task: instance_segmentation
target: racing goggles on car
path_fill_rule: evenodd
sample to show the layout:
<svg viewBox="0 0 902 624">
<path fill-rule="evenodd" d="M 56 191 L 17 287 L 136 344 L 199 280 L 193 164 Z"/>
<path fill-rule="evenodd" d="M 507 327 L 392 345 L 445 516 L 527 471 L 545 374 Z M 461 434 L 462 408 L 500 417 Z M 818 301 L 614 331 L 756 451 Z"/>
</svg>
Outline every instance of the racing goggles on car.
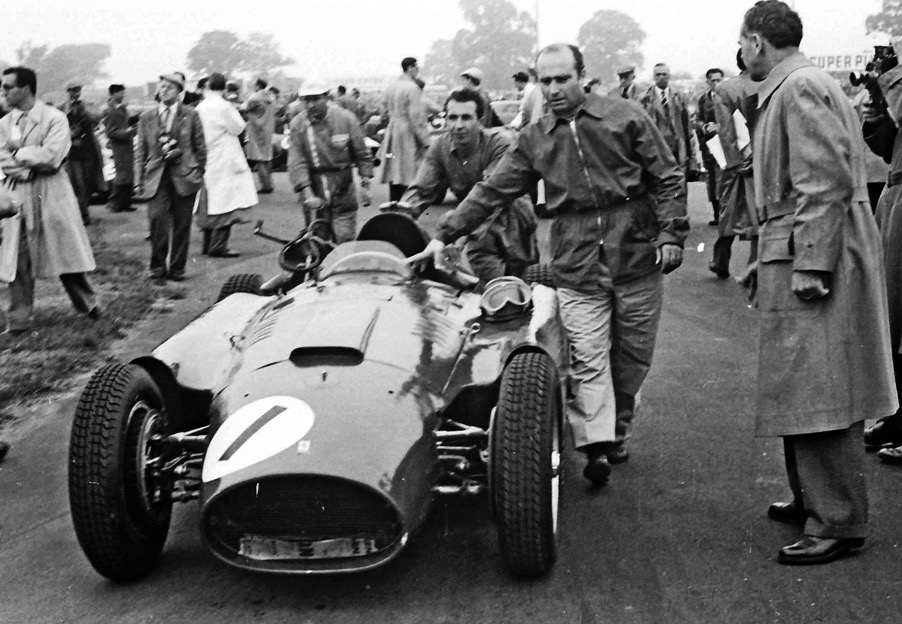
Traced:
<svg viewBox="0 0 902 624">
<path fill-rule="evenodd" d="M 505 321 L 528 312 L 532 305 L 532 290 L 521 278 L 507 276 L 493 279 L 486 285 L 480 304 L 481 309 L 487 320 L 498 322 Z"/>
</svg>

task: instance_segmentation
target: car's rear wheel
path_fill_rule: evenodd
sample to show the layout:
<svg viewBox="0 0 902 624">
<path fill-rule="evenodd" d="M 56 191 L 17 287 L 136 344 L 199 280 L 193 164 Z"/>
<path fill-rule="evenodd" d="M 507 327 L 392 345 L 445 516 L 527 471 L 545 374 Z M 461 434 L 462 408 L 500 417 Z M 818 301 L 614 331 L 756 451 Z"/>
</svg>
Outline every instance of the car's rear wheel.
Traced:
<svg viewBox="0 0 902 624">
<path fill-rule="evenodd" d="M 552 288 L 555 288 L 554 274 L 550 266 L 546 264 L 534 264 L 527 267 L 524 277 L 524 281 L 530 285 L 535 283 Z"/>
<path fill-rule="evenodd" d="M 260 290 L 264 280 L 260 274 L 237 274 L 229 277 L 223 285 L 217 298 L 217 302 L 221 301 L 232 294 L 241 293 L 260 294 Z"/>
<path fill-rule="evenodd" d="M 492 431 L 492 499 L 498 531 L 502 556 L 510 571 L 520 576 L 538 576 L 550 570 L 556 556 L 557 516 L 561 473 L 560 424 L 560 385 L 554 364 L 545 353 L 527 352 L 514 355 L 502 374 L 500 393 Z"/>
<path fill-rule="evenodd" d="M 157 438 L 169 434 L 169 426 L 161 393 L 149 374 L 137 365 L 107 365 L 92 376 L 79 400 L 71 433 L 69 455 L 69 495 L 72 518 L 78 541 L 91 564 L 100 574 L 114 580 L 125 581 L 141 577 L 155 567 L 167 537 L 171 518 L 171 481 L 162 471 Z"/>
</svg>

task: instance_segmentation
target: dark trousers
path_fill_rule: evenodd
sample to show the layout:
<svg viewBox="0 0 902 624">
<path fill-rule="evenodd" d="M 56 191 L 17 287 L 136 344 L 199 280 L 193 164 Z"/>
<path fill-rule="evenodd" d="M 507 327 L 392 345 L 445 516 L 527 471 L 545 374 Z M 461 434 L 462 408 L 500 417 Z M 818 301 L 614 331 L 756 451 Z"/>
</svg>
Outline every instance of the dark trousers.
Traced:
<svg viewBox="0 0 902 624">
<path fill-rule="evenodd" d="M 89 161 L 71 158 L 66 163 L 66 170 L 75 195 L 77 199 L 83 223 L 86 225 L 90 223 L 89 207 L 90 201 L 92 179 Z"/>
<path fill-rule="evenodd" d="M 391 183 L 389 186 L 389 200 L 393 202 L 400 201 L 408 186 L 396 184 Z"/>
<path fill-rule="evenodd" d="M 721 272 L 729 273 L 732 252 L 731 249 L 735 236 L 732 235 L 728 236 L 719 236 L 714 244 L 713 250 L 712 267 Z M 758 239 L 755 237 L 750 240 L 750 250 L 747 264 L 752 264 L 757 258 L 757 247 Z"/>
<path fill-rule="evenodd" d="M 881 194 L 886 184 L 885 182 L 868 182 L 867 185 L 869 200 L 872 210 L 875 211 Z"/>
<path fill-rule="evenodd" d="M 150 222 L 151 247 L 150 271 L 153 276 L 161 277 L 168 273 L 174 275 L 183 275 L 187 261 L 192 214 L 196 193 L 182 197 L 177 194 L 167 170 L 163 175 L 157 192 L 148 204 L 148 214 Z"/>
<path fill-rule="evenodd" d="M 788 479 L 794 498 L 809 515 L 803 531 L 807 535 L 825 538 L 862 538 L 868 536 L 868 499 L 865 479 L 864 450 L 861 441 L 863 433 L 863 422 L 857 422 L 847 429 L 784 437 L 784 450 Z"/>
<path fill-rule="evenodd" d="M 707 195 L 713 209 L 713 220 L 718 221 L 720 212 L 719 203 L 719 183 L 721 171 L 716 161 L 713 159 L 704 159 L 703 163 L 707 173 L 706 180 Z"/>
<path fill-rule="evenodd" d="M 269 193 L 273 191 L 272 170 L 272 161 L 256 161 L 253 165 L 254 176 L 257 184 L 258 192 Z"/>
<path fill-rule="evenodd" d="M 26 330 L 31 326 L 34 304 L 34 294 L 35 282 L 24 218 L 21 223 L 16 276 L 9 286 L 10 307 L 8 317 L 9 328 L 14 331 Z M 87 313 L 97 306 L 96 295 L 85 273 L 67 273 L 59 276 L 66 292 L 76 310 L 83 313 Z"/>
<path fill-rule="evenodd" d="M 211 255 L 215 256 L 224 253 L 228 250 L 228 242 L 230 237 L 231 225 L 221 227 L 202 230 L 203 236 L 203 244 L 202 253 L 205 255 Z"/>
<path fill-rule="evenodd" d="M 130 184 L 115 184 L 111 186 L 110 195 L 108 202 L 108 208 L 113 212 L 120 212 L 128 210 L 131 205 L 133 194 L 133 186 Z"/>
</svg>

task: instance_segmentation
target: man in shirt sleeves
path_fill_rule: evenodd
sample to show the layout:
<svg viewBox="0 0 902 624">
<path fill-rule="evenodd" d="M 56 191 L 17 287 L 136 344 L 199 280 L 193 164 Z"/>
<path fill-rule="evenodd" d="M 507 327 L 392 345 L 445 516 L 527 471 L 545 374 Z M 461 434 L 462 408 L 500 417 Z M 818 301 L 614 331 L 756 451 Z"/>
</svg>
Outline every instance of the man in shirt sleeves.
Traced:
<svg viewBox="0 0 902 624">
<path fill-rule="evenodd" d="M 436 235 L 424 251 L 408 260 L 413 263 L 432 258 L 441 265 L 445 245 L 474 230 L 499 208 L 525 192 L 541 178 L 545 183 L 547 205 L 553 216 L 550 237 L 553 273 L 556 281 L 561 316 L 571 347 L 571 369 L 575 392 L 567 408 L 575 447 L 587 456 L 584 476 L 595 485 L 605 485 L 611 472 L 610 463 L 626 462 L 636 399 L 651 364 L 662 304 L 663 274 L 675 269 L 682 263 L 682 246 L 688 232 L 684 178 L 663 138 L 648 115 L 635 102 L 585 93 L 580 82 L 585 73 L 582 54 L 576 46 L 555 43 L 540 52 L 537 59 L 538 80 L 551 112 L 525 128 L 489 179 L 477 185 L 460 205 L 441 219 Z"/>
</svg>

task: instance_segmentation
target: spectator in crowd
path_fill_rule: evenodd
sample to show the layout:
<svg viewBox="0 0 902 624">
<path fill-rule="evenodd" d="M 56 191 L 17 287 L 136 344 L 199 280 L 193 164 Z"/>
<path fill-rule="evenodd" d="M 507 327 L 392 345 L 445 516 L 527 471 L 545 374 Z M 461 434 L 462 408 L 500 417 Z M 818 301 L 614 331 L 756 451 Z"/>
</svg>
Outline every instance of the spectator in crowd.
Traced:
<svg viewBox="0 0 902 624">
<path fill-rule="evenodd" d="M 224 94 L 224 99 L 236 106 L 240 106 L 242 104 L 241 95 L 241 86 L 236 80 L 228 80 L 226 90 Z"/>
<path fill-rule="evenodd" d="M 481 127 L 482 109 L 485 105 L 477 93 L 471 90 L 461 89 L 451 93 L 445 108 L 446 131 L 433 141 L 413 183 L 406 191 L 401 203 L 417 219 L 431 203 L 439 189 L 450 188 L 457 198 L 465 198 L 476 184 L 489 176 L 507 151 L 512 139 L 504 132 Z M 474 272 L 484 284 L 497 277 L 507 275 L 523 277 L 528 266 L 539 261 L 536 234 L 537 223 L 531 202 L 523 195 L 497 209 L 493 217 L 471 235 L 466 248 L 467 259 Z"/>
<path fill-rule="evenodd" d="M 687 108 L 682 94 L 670 87 L 670 69 L 665 63 L 659 63 L 654 66 L 654 84 L 640 97 L 640 102 L 659 129 L 684 175 L 688 177 L 692 155 L 691 146 L 689 117 Z"/>
<path fill-rule="evenodd" d="M 720 175 L 720 167 L 707 146 L 707 142 L 717 135 L 718 124 L 715 118 L 714 93 L 717 86 L 723 81 L 724 73 L 720 68 L 711 68 L 706 73 L 707 91 L 699 97 L 695 120 L 695 129 L 702 158 L 703 165 L 707 173 L 706 180 L 708 199 L 712 206 L 713 218 L 708 225 L 718 226 L 720 212 L 718 186 Z"/>
<path fill-rule="evenodd" d="M 348 93 L 347 88 L 343 85 L 339 85 L 337 88 L 337 96 L 335 101 L 337 105 L 352 113 L 356 116 L 357 102 L 356 98 L 352 94 Z"/>
<path fill-rule="evenodd" d="M 184 87 L 184 80 L 176 73 L 161 74 L 157 92 L 161 103 L 140 115 L 135 159 L 135 195 L 149 198 L 148 212 L 150 221 L 151 239 L 150 278 L 184 281 L 189 247 L 191 218 L 196 196 L 203 182 L 206 164 L 206 147 L 202 124 L 194 108 L 184 106 L 178 99 Z"/>
<path fill-rule="evenodd" d="M 569 417 L 575 447 L 588 457 L 583 475 L 596 486 L 608 482 L 610 463 L 627 461 L 636 397 L 651 365 L 663 297 L 663 274 L 675 269 L 682 263 L 682 246 L 688 231 L 684 178 L 660 132 L 637 104 L 584 92 L 580 82 L 585 74 L 583 57 L 576 45 L 556 44 L 544 48 L 537 57 L 538 79 L 552 113 L 526 127 L 487 180 L 476 185 L 460 205 L 441 219 L 435 239 L 409 261 L 418 262 L 430 257 L 441 265 L 445 245 L 471 232 L 493 214 L 523 194 L 541 178 L 545 180 L 548 207 L 553 216 L 550 245 L 561 315 L 571 348 L 571 366 L 574 394 L 569 402 Z"/>
<path fill-rule="evenodd" d="M 886 282 L 891 349 L 896 388 L 902 388 L 902 284 L 902 134 L 898 130 L 898 120 L 902 119 L 902 66 L 898 66 L 879 76 L 878 83 L 884 96 L 885 108 L 879 108 L 871 104 L 863 107 L 863 135 L 871 151 L 890 164 L 886 187 L 880 196 L 876 210 L 876 220 L 881 233 Z M 869 450 L 878 450 L 879 458 L 891 463 L 902 463 L 902 409 L 882 419 L 864 432 L 864 443 Z M 896 45 L 895 49 L 902 51 L 902 46 Z"/>
<path fill-rule="evenodd" d="M 536 122 L 545 113 L 545 101 L 541 91 L 535 83 L 535 68 L 529 68 L 526 82 L 523 87 L 519 110 L 517 115 L 510 124 L 513 129 L 520 130 L 528 124 Z M 525 72 L 519 72 L 514 76 L 515 80 L 523 78 Z"/>
<path fill-rule="evenodd" d="M 94 133 L 100 116 L 88 110 L 81 96 L 82 86 L 78 83 L 70 83 L 67 87 L 68 99 L 60 109 L 66 114 L 69 124 L 72 145 L 65 166 L 78 201 L 83 223 L 87 226 L 91 221 L 89 211 L 91 195 L 95 192 L 106 190 L 106 184 L 103 176 L 101 155 L 99 143 Z"/>
<path fill-rule="evenodd" d="M 713 247 L 713 257 L 708 269 L 721 279 L 729 278 L 732 243 L 737 235 L 751 241 L 747 265 L 752 265 L 757 257 L 757 214 L 755 208 L 755 196 L 751 144 L 741 147 L 736 129 L 738 121 L 733 117 L 737 110 L 746 121 L 746 129 L 751 128 L 757 102 L 756 85 L 751 80 L 743 62 L 740 51 L 737 55 L 737 64 L 741 74 L 717 85 L 713 100 L 717 135 L 722 148 L 726 164 L 720 173 L 718 237 Z"/>
<path fill-rule="evenodd" d="M 239 257 L 240 253 L 227 248 L 232 225 L 247 220 L 250 208 L 258 203 L 252 174 L 237 136 L 245 129 L 245 122 L 234 106 L 224 100 L 223 94 L 226 84 L 224 74 L 214 73 L 209 76 L 203 99 L 195 109 L 202 125 L 206 148 L 206 166 L 203 186 L 198 195 L 196 221 L 203 232 L 203 245 L 202 252 L 211 257 L 228 258 Z"/>
<path fill-rule="evenodd" d="M 472 90 L 477 93 L 482 98 L 484 105 L 484 112 L 480 121 L 483 127 L 488 128 L 503 125 L 495 114 L 491 106 L 491 97 L 481 86 L 484 75 L 482 71 L 476 67 L 472 67 L 461 73 L 463 88 Z"/>
<path fill-rule="evenodd" d="M 272 170 L 272 160 L 273 156 L 272 139 L 275 129 L 275 99 L 268 87 L 268 82 L 259 77 L 255 82 L 255 93 L 240 107 L 246 116 L 247 122 L 245 154 L 253 170 L 258 192 L 262 194 L 268 194 L 273 192 Z M 223 91 L 218 91 L 221 96 Z"/>
<path fill-rule="evenodd" d="M 125 100 L 126 88 L 120 84 L 113 84 L 109 86 L 109 98 L 103 121 L 108 144 L 112 154 L 115 171 L 115 177 L 113 181 L 108 204 L 109 210 L 113 212 L 130 212 L 136 210 L 131 204 L 134 181 L 133 173 L 134 159 L 134 142 L 135 130 L 131 123 Z"/>
<path fill-rule="evenodd" d="M 362 127 L 365 125 L 369 118 L 369 113 L 366 104 L 361 99 L 361 92 L 356 88 L 352 88 L 351 94 L 355 102 L 355 106 L 353 112 L 357 118 Z"/>
<path fill-rule="evenodd" d="M 620 67 L 617 71 L 619 86 L 611 90 L 608 95 L 612 97 L 618 97 L 629 100 L 639 101 L 641 97 L 635 84 L 635 66 L 631 65 Z"/>
<path fill-rule="evenodd" d="M 899 407 L 893 380 L 883 267 L 880 261 L 880 239 L 868 201 L 864 164 L 864 148 L 858 118 L 837 82 L 798 51 L 803 31 L 799 15 L 779 0 L 762 0 L 746 12 L 740 32 L 742 55 L 752 80 L 760 81 L 754 141 L 754 167 L 760 226 L 757 296 L 760 319 L 756 436 L 782 436 L 792 501 L 772 504 L 767 512 L 772 519 L 802 526 L 802 539 L 779 550 L 778 561 L 785 564 L 816 564 L 829 562 L 862 547 L 868 534 L 868 499 L 861 439 L 864 420 L 893 413 Z"/>
<path fill-rule="evenodd" d="M 68 175 L 60 169 L 71 148 L 71 136 L 66 115 L 36 99 L 37 77 L 33 70 L 20 66 L 4 69 L 2 76 L 2 89 L 9 112 L 0 121 L 0 167 L 6 177 L 12 180 L 21 204 L 19 214 L 1 221 L 2 241 L 0 245 L 0 280 L 9 283 L 9 308 L 6 331 L 13 334 L 24 333 L 31 328 L 33 316 L 35 277 L 58 276 L 75 309 L 93 318 L 100 317 L 101 309 L 86 273 L 95 270 L 94 258 Z"/>
<path fill-rule="evenodd" d="M 419 166 L 429 145 L 429 135 L 422 91 L 415 82 L 419 69 L 417 61 L 414 57 L 406 57 L 401 61 L 402 75 L 387 88 L 384 95 L 384 113 L 388 119 L 384 140 L 380 146 L 379 156 L 383 165 L 382 183 L 389 183 L 389 197 L 392 202 L 400 200 L 405 190 L 415 177 Z"/>
<path fill-rule="evenodd" d="M 296 193 L 301 195 L 307 224 L 318 218 L 326 219 L 331 225 L 338 244 L 355 239 L 358 202 L 352 167 L 357 166 L 362 188 L 361 193 L 364 206 L 370 203 L 368 192 L 373 174 L 372 156 L 364 141 L 364 137 L 356 117 L 341 107 L 328 104 L 329 88 L 312 86 L 300 89 L 299 94 L 304 103 L 304 108 L 291 122 L 288 161 L 289 178 Z"/>
<path fill-rule="evenodd" d="M 866 151 L 865 158 L 869 199 L 873 211 L 876 211 L 879 200 L 883 190 L 886 186 L 888 176 L 890 169 L 887 161 L 870 149 Z M 852 99 L 852 104 L 864 124 L 866 111 L 870 114 L 872 110 L 870 93 L 866 88 L 862 88 Z M 892 160 L 891 155 L 888 160 Z"/>
</svg>

